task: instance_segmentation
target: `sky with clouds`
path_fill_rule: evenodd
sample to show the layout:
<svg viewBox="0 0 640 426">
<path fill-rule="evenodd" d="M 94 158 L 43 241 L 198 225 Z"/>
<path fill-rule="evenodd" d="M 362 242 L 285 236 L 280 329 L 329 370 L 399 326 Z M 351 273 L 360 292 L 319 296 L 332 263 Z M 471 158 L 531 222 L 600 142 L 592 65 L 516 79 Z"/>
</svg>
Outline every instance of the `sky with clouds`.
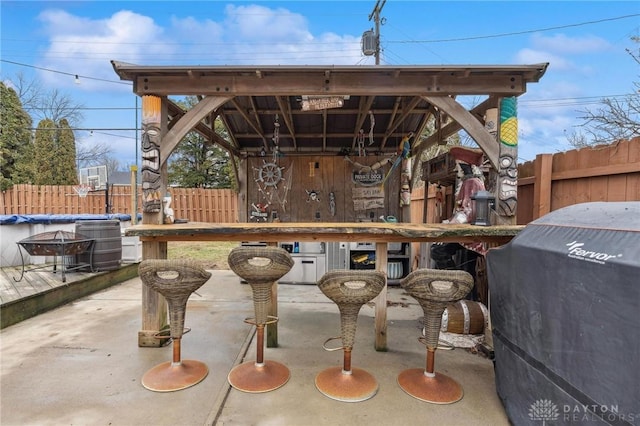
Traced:
<svg viewBox="0 0 640 426">
<path fill-rule="evenodd" d="M 1 1 L 1 76 L 4 82 L 20 73 L 66 93 L 85 107 L 83 123 L 75 133 L 80 144 L 108 143 L 123 169 L 135 163 L 138 119 L 135 114 L 136 98 L 129 82 L 121 82 L 113 70 L 110 60 L 146 65 L 216 65 L 303 64 L 374 65 L 374 58 L 361 53 L 361 34 L 375 25 L 370 17 L 376 1 L 65 1 Z M 496 1 L 410 1 L 388 0 L 381 11 L 382 65 L 506 65 L 551 63 L 540 83 L 529 84 L 527 93 L 519 98 L 519 161 L 533 160 L 537 154 L 571 150 L 566 137 L 577 129 L 586 108 L 595 110 L 603 97 L 619 99 L 634 93 L 640 72 L 640 44 L 636 41 L 640 34 L 640 2 L 626 1 Z M 77 74 L 80 84 L 73 84 Z"/>
</svg>

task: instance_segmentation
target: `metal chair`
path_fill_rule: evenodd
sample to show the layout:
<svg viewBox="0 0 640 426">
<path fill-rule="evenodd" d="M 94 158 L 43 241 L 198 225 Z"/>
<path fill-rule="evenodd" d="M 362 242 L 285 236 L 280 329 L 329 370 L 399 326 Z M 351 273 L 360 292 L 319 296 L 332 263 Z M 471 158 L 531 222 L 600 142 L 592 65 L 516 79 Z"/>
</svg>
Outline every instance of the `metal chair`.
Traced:
<svg viewBox="0 0 640 426">
<path fill-rule="evenodd" d="M 380 271 L 334 270 L 324 274 L 317 284 L 321 291 L 339 307 L 341 322 L 341 336 L 327 339 L 323 345 L 324 349 L 330 351 L 343 349 L 343 366 L 333 367 L 321 371 L 315 378 L 315 384 L 318 390 L 326 396 L 332 399 L 344 402 L 359 402 L 372 398 L 377 392 L 379 386 L 376 379 L 365 370 L 351 367 L 353 345 L 355 340 L 357 317 L 362 306 L 373 299 L 386 287 L 386 275 Z M 342 339 L 342 346 L 337 348 L 328 348 L 326 344 L 335 339 Z"/>
<path fill-rule="evenodd" d="M 267 315 L 271 302 L 271 289 L 274 283 L 287 273 L 294 266 L 294 261 L 288 252 L 283 249 L 275 247 L 259 247 L 241 246 L 233 249 L 229 254 L 228 262 L 231 269 L 251 286 L 254 305 L 255 318 L 246 318 L 245 322 L 256 326 L 257 336 L 256 348 L 257 347 L 256 361 L 243 363 L 233 368 L 227 377 L 231 386 L 240 391 L 255 393 L 272 391 L 282 386 L 289 380 L 290 374 L 289 369 L 281 363 L 264 360 L 264 341 L 265 325 L 279 321 L 277 317 Z"/>
<path fill-rule="evenodd" d="M 143 284 L 160 293 L 166 300 L 168 305 L 170 333 L 173 347 L 173 358 L 171 362 L 165 362 L 156 366 L 145 373 L 142 379 L 142 385 L 149 390 L 160 392 L 167 392 L 179 390 L 195 385 L 204 379 L 208 373 L 208 367 L 198 360 L 181 360 L 181 337 L 190 330 L 184 328 L 185 314 L 187 301 L 191 294 L 199 288 L 211 277 L 210 273 L 194 262 L 186 260 L 172 260 L 152 259 L 142 261 L 139 266 L 139 275 Z"/>
<path fill-rule="evenodd" d="M 447 404 L 459 401 L 463 395 L 462 387 L 453 379 L 443 374 L 434 372 L 435 360 L 435 354 L 438 344 L 443 311 L 447 305 L 464 298 L 474 286 L 474 279 L 467 271 L 455 270 L 417 269 L 401 280 L 400 284 L 407 293 L 418 301 L 424 311 L 424 325 L 425 337 L 420 337 L 419 341 L 427 346 L 426 369 L 409 369 L 400 373 L 397 380 L 400 387 L 408 394 L 420 400 L 437 404 Z"/>
</svg>

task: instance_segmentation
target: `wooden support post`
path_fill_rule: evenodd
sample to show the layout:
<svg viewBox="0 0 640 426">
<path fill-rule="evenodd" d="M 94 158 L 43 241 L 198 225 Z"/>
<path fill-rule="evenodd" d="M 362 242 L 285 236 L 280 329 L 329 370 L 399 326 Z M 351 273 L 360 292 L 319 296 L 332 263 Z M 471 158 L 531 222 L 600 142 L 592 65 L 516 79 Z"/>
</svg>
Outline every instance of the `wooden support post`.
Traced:
<svg viewBox="0 0 640 426">
<path fill-rule="evenodd" d="M 266 326 L 267 330 L 267 347 L 272 347 L 270 348 L 278 347 L 278 323 L 274 322 Z M 269 316 L 278 317 L 278 282 L 275 282 L 271 288 L 271 302 L 270 307 L 268 313 Z M 277 247 L 277 243 L 268 243 L 269 246 L 273 246 Z"/>
<path fill-rule="evenodd" d="M 383 289 L 375 299 L 375 328 L 377 331 L 375 338 L 375 349 L 378 351 L 387 351 L 387 281 L 385 278 L 385 285 Z M 387 253 L 388 247 L 387 243 L 379 243 L 376 243 L 375 259 L 376 269 L 385 273 L 386 276 L 387 269 L 388 255 Z"/>
<path fill-rule="evenodd" d="M 138 334 L 138 345 L 141 347 L 160 347 L 166 343 L 167 339 L 159 339 L 155 337 L 157 333 L 168 325 L 167 303 L 163 296 L 144 285 L 142 287 L 142 327 Z M 167 259 L 167 242 L 154 242 L 142 241 L 142 247 L 143 259 Z"/>
<path fill-rule="evenodd" d="M 149 95 L 143 96 L 142 125 L 143 130 L 142 141 L 143 154 L 142 173 L 144 202 L 143 207 L 143 224 L 163 224 L 162 198 L 166 190 L 167 172 L 167 160 L 160 157 L 160 148 L 162 144 L 162 136 L 166 134 L 168 118 L 167 107 L 167 99 Z M 142 347 L 160 347 L 168 340 L 155 338 L 156 334 L 168 326 L 167 304 L 165 299 L 157 292 L 142 285 L 142 328 L 138 334 L 138 344 Z M 167 242 L 144 241 L 142 246 L 143 252 L 143 259 L 167 259 Z"/>
<path fill-rule="evenodd" d="M 131 225 L 137 225 L 137 169 L 138 171 L 137 165 L 133 165 L 130 167 L 131 175 L 131 180 L 130 178 L 131 186 Z"/>
<path fill-rule="evenodd" d="M 552 162 L 553 155 L 551 154 L 538 154 L 534 163 L 535 170 L 534 172 L 535 176 L 533 200 L 533 218 L 534 220 L 550 212 L 551 210 Z"/>
</svg>

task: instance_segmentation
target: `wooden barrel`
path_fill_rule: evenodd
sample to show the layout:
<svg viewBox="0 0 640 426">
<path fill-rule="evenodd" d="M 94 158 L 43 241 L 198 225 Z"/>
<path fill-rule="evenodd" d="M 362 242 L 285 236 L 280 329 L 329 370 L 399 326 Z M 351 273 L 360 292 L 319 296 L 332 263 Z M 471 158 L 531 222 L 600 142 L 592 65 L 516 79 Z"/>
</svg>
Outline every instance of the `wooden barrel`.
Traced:
<svg viewBox="0 0 640 426">
<path fill-rule="evenodd" d="M 122 236 L 119 220 L 81 220 L 76 222 L 76 233 L 81 234 L 87 237 L 95 240 L 92 259 L 92 265 L 95 272 L 119 269 L 122 257 Z M 78 263 L 90 263 L 90 253 L 83 253 L 78 256 Z"/>
<path fill-rule="evenodd" d="M 448 306 L 443 313 L 442 320 L 441 331 L 460 334 L 483 334 L 485 326 L 488 320 L 488 313 L 487 309 L 482 303 L 466 300 L 461 300 Z"/>
</svg>

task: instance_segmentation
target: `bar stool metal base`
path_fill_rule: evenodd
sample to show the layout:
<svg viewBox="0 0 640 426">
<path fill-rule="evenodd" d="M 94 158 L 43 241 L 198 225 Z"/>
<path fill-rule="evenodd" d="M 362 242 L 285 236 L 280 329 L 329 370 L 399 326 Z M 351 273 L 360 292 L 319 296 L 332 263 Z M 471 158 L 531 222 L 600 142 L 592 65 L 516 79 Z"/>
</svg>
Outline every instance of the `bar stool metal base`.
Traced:
<svg viewBox="0 0 640 426">
<path fill-rule="evenodd" d="M 178 364 L 173 365 L 171 361 L 165 362 L 154 367 L 146 372 L 142 378 L 141 382 L 144 387 L 150 390 L 158 392 L 170 392 L 184 389 L 194 385 L 200 382 L 207 376 L 209 371 L 207 366 L 202 362 L 194 360 L 183 360 Z"/>
<path fill-rule="evenodd" d="M 343 402 L 360 402 L 372 398 L 377 392 L 379 387 L 375 378 L 369 373 L 363 369 L 355 368 L 351 368 L 351 374 L 345 373 L 342 367 L 332 367 L 319 372 L 315 379 L 315 384 L 318 390 L 326 396 L 332 399 Z"/>
<path fill-rule="evenodd" d="M 228 375 L 228 380 L 231 386 L 236 389 L 244 392 L 253 393 L 259 393 L 271 391 L 279 388 L 288 382 L 290 375 L 290 370 L 284 365 L 274 361 L 267 360 L 260 365 L 253 361 L 241 364 L 233 368 Z"/>
<path fill-rule="evenodd" d="M 443 374 L 436 372 L 434 377 L 428 377 L 425 373 L 424 369 L 415 368 L 406 370 L 400 373 L 397 379 L 398 384 L 406 393 L 415 398 L 427 402 L 437 404 L 449 404 L 454 403 L 462 399 L 463 395 L 463 389 L 455 380 Z"/>
</svg>

